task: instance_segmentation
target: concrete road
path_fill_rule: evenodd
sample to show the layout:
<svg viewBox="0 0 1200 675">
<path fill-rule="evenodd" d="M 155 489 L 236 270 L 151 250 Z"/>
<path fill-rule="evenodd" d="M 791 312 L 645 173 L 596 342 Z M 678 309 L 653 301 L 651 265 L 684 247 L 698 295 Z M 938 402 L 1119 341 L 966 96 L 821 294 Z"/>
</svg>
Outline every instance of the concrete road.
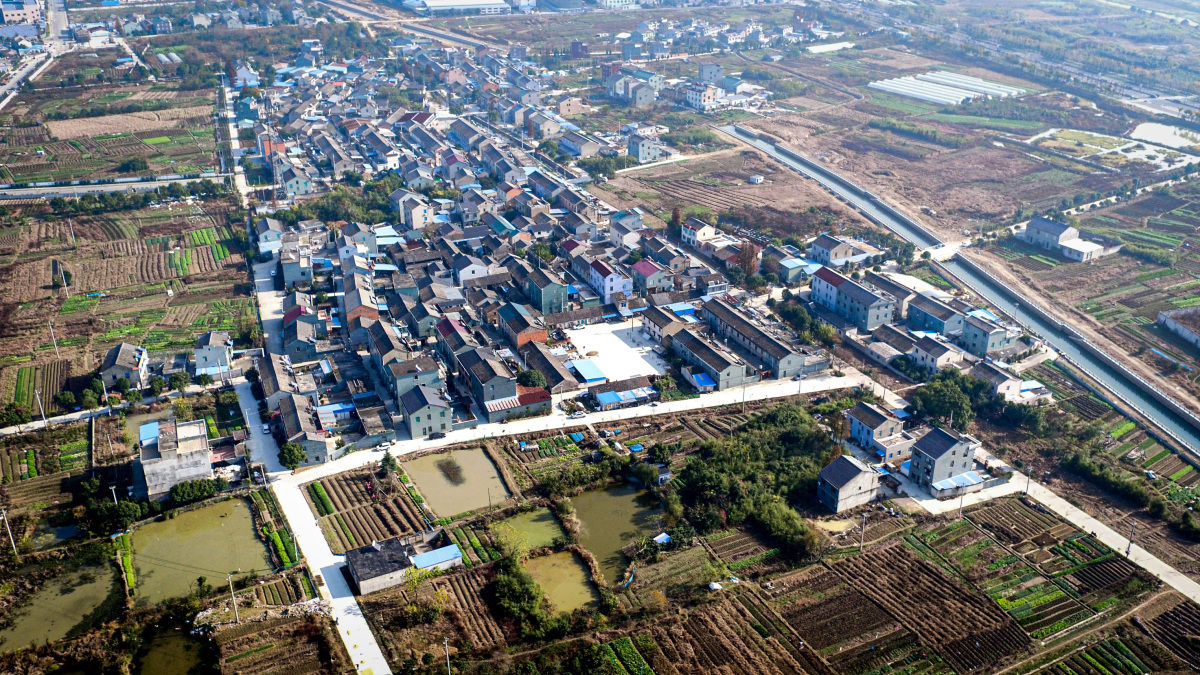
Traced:
<svg viewBox="0 0 1200 675">
<path fill-rule="evenodd" d="M 275 279 L 270 274 L 278 268 L 274 258 L 270 262 L 254 263 L 254 271 L 255 291 L 258 304 L 261 324 L 266 337 L 267 353 L 283 354 L 281 331 L 282 330 L 283 304 L 284 293 L 275 289 Z"/>
<path fill-rule="evenodd" d="M 69 185 L 44 187 L 10 188 L 0 189 L 0 201 L 7 199 L 48 198 L 61 197 L 75 197 L 85 194 L 96 194 L 116 192 L 146 192 L 175 183 L 190 183 L 205 179 L 197 177 L 166 180 L 158 180 L 124 183 L 109 183 L 94 185 Z M 218 183 L 222 175 L 218 174 L 208 179 Z"/>
</svg>

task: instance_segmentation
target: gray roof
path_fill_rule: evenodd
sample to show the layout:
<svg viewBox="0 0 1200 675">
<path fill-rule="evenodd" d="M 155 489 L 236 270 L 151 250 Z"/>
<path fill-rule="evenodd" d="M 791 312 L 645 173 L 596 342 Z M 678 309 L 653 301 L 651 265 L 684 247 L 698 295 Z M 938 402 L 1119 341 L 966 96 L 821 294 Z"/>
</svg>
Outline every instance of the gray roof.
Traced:
<svg viewBox="0 0 1200 675">
<path fill-rule="evenodd" d="M 410 557 L 416 554 L 415 548 L 401 539 L 397 538 L 379 542 L 346 552 L 345 559 L 355 578 L 360 582 L 384 576 L 412 566 Z"/>
<path fill-rule="evenodd" d="M 449 404 L 439 396 L 437 392 L 428 386 L 420 386 L 412 388 L 401 397 L 401 406 L 405 414 L 408 415 L 418 412 L 426 407 L 431 406 L 445 408 L 449 408 Z"/>
<path fill-rule="evenodd" d="M 852 280 L 848 280 L 842 284 L 838 289 L 839 295 L 844 295 L 861 304 L 869 306 L 878 303 L 894 303 L 895 299 L 890 294 L 878 289 L 870 288 Z"/>
<path fill-rule="evenodd" d="M 782 359 L 794 353 L 792 349 L 777 338 L 767 333 L 749 321 L 739 312 L 720 299 L 713 299 L 704 303 L 703 309 L 755 344 L 766 353 L 777 359 Z"/>
<path fill-rule="evenodd" d="M 822 469 L 819 474 L 819 478 L 836 489 L 840 489 L 863 472 L 868 472 L 872 470 L 860 461 L 850 456 L 841 455 Z"/>
<path fill-rule="evenodd" d="M 946 304 L 936 299 L 922 295 L 918 295 L 910 301 L 909 308 L 910 313 L 914 307 L 915 308 L 944 322 L 959 314 L 959 313 Z"/>
<path fill-rule="evenodd" d="M 921 338 L 916 344 L 916 348 L 936 358 L 941 356 L 951 351 L 953 349 L 947 344 L 926 336 Z"/>
<path fill-rule="evenodd" d="M 966 444 L 957 434 L 940 428 L 934 428 L 914 444 L 913 450 L 934 459 L 938 458 L 957 447 L 961 443 Z"/>
<path fill-rule="evenodd" d="M 218 346 L 223 347 L 232 342 L 230 333 L 223 331 L 210 331 L 198 336 L 195 347 L 199 348 L 209 346 Z"/>
<path fill-rule="evenodd" d="M 968 315 L 965 320 L 965 323 L 979 329 L 985 333 L 990 333 L 1004 330 L 1004 328 L 992 321 L 982 317 Z"/>
<path fill-rule="evenodd" d="M 719 351 L 710 344 L 702 339 L 689 328 L 676 334 L 673 338 L 674 342 L 682 347 L 720 374 L 729 368 L 738 366 L 738 363 L 723 352 Z"/>
<path fill-rule="evenodd" d="M 860 402 L 846 413 L 871 429 L 876 429 L 884 424 L 897 418 L 875 405 L 870 403 Z"/>
<path fill-rule="evenodd" d="M 1067 224 L 1051 220 L 1041 216 L 1037 216 L 1028 223 L 1027 229 L 1045 232 L 1054 236 L 1058 236 L 1072 228 Z"/>
<path fill-rule="evenodd" d="M 111 348 L 106 354 L 101 367 L 102 371 L 114 366 L 120 367 L 132 370 L 138 370 L 138 357 L 142 348 L 126 343 L 122 343 Z"/>
</svg>

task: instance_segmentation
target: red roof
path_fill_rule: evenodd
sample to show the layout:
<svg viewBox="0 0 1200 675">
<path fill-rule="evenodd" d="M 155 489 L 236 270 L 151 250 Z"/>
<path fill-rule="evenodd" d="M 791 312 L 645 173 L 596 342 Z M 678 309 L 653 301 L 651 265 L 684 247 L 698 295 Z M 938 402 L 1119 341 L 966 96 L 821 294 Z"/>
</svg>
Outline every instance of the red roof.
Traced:
<svg viewBox="0 0 1200 675">
<path fill-rule="evenodd" d="M 543 388 L 537 387 L 529 387 L 517 385 L 518 398 L 521 405 L 527 405 L 535 403 L 546 402 L 551 401 L 551 394 Z"/>
<path fill-rule="evenodd" d="M 652 261 L 648 259 L 644 259 L 633 265 L 632 269 L 644 277 L 648 278 L 662 269 Z"/>
<path fill-rule="evenodd" d="M 845 277 L 827 267 L 822 266 L 814 275 L 815 277 L 819 278 L 835 287 L 839 286 L 847 280 Z"/>
</svg>

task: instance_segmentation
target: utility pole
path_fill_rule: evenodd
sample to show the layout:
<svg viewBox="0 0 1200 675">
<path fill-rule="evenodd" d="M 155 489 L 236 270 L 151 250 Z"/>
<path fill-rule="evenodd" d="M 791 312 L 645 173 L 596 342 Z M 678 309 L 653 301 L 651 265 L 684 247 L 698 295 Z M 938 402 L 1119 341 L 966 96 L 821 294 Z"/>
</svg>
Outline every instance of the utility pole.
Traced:
<svg viewBox="0 0 1200 675">
<path fill-rule="evenodd" d="M 1130 556 L 1134 538 L 1136 527 L 1136 520 L 1131 520 L 1131 530 L 1127 547 L 1125 554 L 1127 558 Z"/>
<path fill-rule="evenodd" d="M 448 637 L 444 637 L 444 647 L 446 659 L 447 674 L 452 675 L 450 664 L 448 648 Z"/>
<path fill-rule="evenodd" d="M 231 600 L 233 605 L 233 609 L 235 614 L 235 622 L 240 624 L 240 617 L 238 611 L 236 600 L 232 583 L 232 578 L 233 574 L 232 572 L 227 575 L 231 596 Z"/>
<path fill-rule="evenodd" d="M 11 528 L 7 519 L 7 509 L 0 509 L 0 516 L 3 520 L 13 549 L 14 556 L 19 555 L 15 544 L 15 540 L 12 533 Z"/>
<path fill-rule="evenodd" d="M 865 540 L 865 534 L 867 523 L 868 512 L 863 512 L 863 521 L 862 528 L 860 534 L 860 544 L 859 551 L 861 552 L 863 548 Z"/>
<path fill-rule="evenodd" d="M 35 394 L 41 416 L 43 420 L 43 432 L 48 428 L 48 422 L 45 415 L 44 410 L 40 396 L 40 389 L 35 389 Z"/>
<path fill-rule="evenodd" d="M 958 512 L 958 516 L 960 520 L 963 516 L 963 504 L 965 497 L 965 491 L 960 494 L 960 502 Z"/>
<path fill-rule="evenodd" d="M 103 377 L 101 377 L 100 380 L 102 384 L 102 390 L 104 397 L 104 402 L 108 407 L 108 411 L 107 416 L 111 416 L 112 412 L 112 406 L 107 393 L 106 385 L 104 384 Z"/>
<path fill-rule="evenodd" d="M 116 487 L 114 483 L 114 485 L 110 486 L 110 490 L 111 490 L 114 502 L 114 505 L 118 505 L 118 501 L 115 490 Z"/>
<path fill-rule="evenodd" d="M 66 292 L 67 299 L 70 300 L 70 290 L 65 275 L 65 269 L 60 262 L 59 265 L 60 275 L 63 282 L 63 286 Z"/>
<path fill-rule="evenodd" d="M 61 358 L 57 345 L 56 337 L 54 331 L 53 326 L 53 322 L 49 320 L 49 326 L 52 338 L 52 342 L 56 353 L 56 358 Z"/>
</svg>

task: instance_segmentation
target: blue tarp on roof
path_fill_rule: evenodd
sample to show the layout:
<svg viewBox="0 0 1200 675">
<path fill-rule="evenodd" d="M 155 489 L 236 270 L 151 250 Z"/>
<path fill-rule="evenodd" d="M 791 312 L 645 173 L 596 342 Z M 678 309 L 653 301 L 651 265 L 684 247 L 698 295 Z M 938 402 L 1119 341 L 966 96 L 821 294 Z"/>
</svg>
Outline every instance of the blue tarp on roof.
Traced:
<svg viewBox="0 0 1200 675">
<path fill-rule="evenodd" d="M 891 411 L 893 415 L 900 419 L 905 419 L 911 416 L 906 410 L 902 409 L 896 409 Z"/>
<path fill-rule="evenodd" d="M 684 302 L 679 302 L 668 305 L 667 308 L 679 316 L 692 315 L 695 313 L 695 307 L 688 303 Z"/>
<path fill-rule="evenodd" d="M 333 403 L 335 404 L 330 404 L 319 406 L 316 409 L 318 413 L 325 412 L 335 414 L 348 414 L 355 411 L 355 405 L 348 403 Z"/>
<path fill-rule="evenodd" d="M 715 387 L 716 383 L 707 373 L 693 373 L 692 378 L 695 383 L 699 386 L 706 387 Z"/>
<path fill-rule="evenodd" d="M 580 442 L 584 440 L 584 434 L 580 432 L 574 432 L 569 434 L 569 438 L 576 443 Z"/>
<path fill-rule="evenodd" d="M 985 309 L 980 308 L 969 311 L 967 314 L 977 318 L 984 318 L 995 322 L 999 322 L 999 317 L 993 313 Z"/>
<path fill-rule="evenodd" d="M 596 396 L 598 402 L 602 405 L 610 405 L 620 403 L 621 399 L 618 393 L 614 392 L 602 392 Z"/>
<path fill-rule="evenodd" d="M 580 359 L 567 362 L 569 366 L 574 369 L 586 383 L 598 382 L 606 380 L 607 378 L 594 362 L 588 359 Z"/>
<path fill-rule="evenodd" d="M 139 441 L 143 446 L 150 442 L 156 442 L 159 434 L 159 422 L 156 421 L 143 424 L 139 428 Z"/>
<path fill-rule="evenodd" d="M 644 446 L 641 444 L 630 445 L 628 449 L 631 452 L 639 452 L 644 450 Z"/>
<path fill-rule="evenodd" d="M 418 554 L 411 557 L 411 561 L 416 569 L 428 569 L 450 561 L 461 559 L 462 555 L 461 551 L 457 545 L 452 544 L 427 552 Z"/>
<path fill-rule="evenodd" d="M 962 474 L 956 475 L 932 484 L 933 488 L 938 491 L 956 488 L 966 487 L 984 482 L 983 478 L 973 471 L 969 471 Z"/>
<path fill-rule="evenodd" d="M 568 289 L 569 293 L 573 294 L 577 294 L 579 292 L 576 286 L 572 284 L 568 284 Z"/>
<path fill-rule="evenodd" d="M 656 544 L 663 544 L 671 542 L 671 536 L 664 532 L 654 537 L 653 540 Z"/>
</svg>

